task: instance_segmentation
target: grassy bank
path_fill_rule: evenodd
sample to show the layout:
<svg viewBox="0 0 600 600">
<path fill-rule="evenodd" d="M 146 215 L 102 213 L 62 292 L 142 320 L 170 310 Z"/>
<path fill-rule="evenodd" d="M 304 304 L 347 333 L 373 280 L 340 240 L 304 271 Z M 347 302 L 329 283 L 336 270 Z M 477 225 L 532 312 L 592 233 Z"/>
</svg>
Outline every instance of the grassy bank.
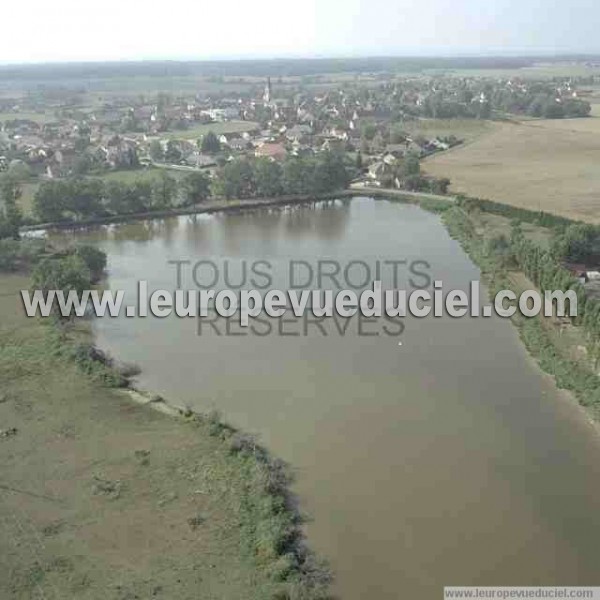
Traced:
<svg viewBox="0 0 600 600">
<path fill-rule="evenodd" d="M 595 361 L 586 347 L 589 337 L 575 321 L 540 316 L 526 319 L 518 310 L 512 320 L 519 331 L 521 339 L 542 370 L 553 376 L 559 388 L 569 390 L 595 421 L 600 420 L 600 384 Z M 496 214 L 504 210 L 494 211 L 501 206 L 490 202 L 491 212 L 485 212 L 486 203 L 477 201 L 468 208 L 460 205 L 453 206 L 443 213 L 443 219 L 451 235 L 459 241 L 466 252 L 482 271 L 482 277 L 489 287 L 491 295 L 502 289 L 509 289 L 518 294 L 526 289 L 536 289 L 534 283 L 524 274 L 514 242 L 506 235 L 506 228 L 515 227 L 516 221 Z M 513 210 L 524 220 L 520 222 L 520 238 L 537 252 L 543 252 L 550 232 L 544 225 L 561 228 L 564 224 L 560 218 L 533 212 L 526 214 L 521 208 Z M 499 239 L 505 240 L 498 244 Z"/>
<path fill-rule="evenodd" d="M 0 597 L 8 599 L 61 598 L 126 600 L 136 598 L 228 599 L 325 598 L 329 576 L 305 548 L 301 531 L 301 519 L 289 491 L 289 468 L 269 456 L 254 440 L 223 424 L 216 415 L 202 416 L 183 410 L 175 419 L 160 398 L 142 399 L 149 407 L 130 401 L 131 391 L 114 388 L 123 382 L 112 366 L 95 360 L 84 348 L 89 348 L 86 327 L 57 328 L 39 320 L 24 317 L 17 293 L 29 284 L 23 275 L 1 275 L 0 280 L 0 448 Z"/>
</svg>

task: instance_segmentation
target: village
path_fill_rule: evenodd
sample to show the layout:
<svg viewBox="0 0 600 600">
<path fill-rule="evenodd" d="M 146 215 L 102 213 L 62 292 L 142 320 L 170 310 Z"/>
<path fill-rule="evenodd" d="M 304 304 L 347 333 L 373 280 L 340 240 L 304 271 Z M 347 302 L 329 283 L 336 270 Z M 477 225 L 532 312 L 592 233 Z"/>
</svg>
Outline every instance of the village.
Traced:
<svg viewBox="0 0 600 600">
<path fill-rule="evenodd" d="M 223 6 L 238 32 L 208 26 L 214 5 L 172 6 L 167 12 L 103 6 L 68 27 L 70 12 L 60 1 L 45 8 L 60 21 L 60 34 L 27 5 L 27 20 L 7 12 L 11 64 L 0 64 L 0 497 L 0 598 L 305 600 L 427 598 L 446 594 L 448 584 L 485 585 L 596 585 L 598 577 L 596 544 L 600 533 L 597 426 L 600 413 L 600 58 L 455 57 L 253 58 L 261 38 L 288 35 L 291 50 L 312 32 L 297 19 L 311 7 L 299 7 L 292 27 L 283 27 L 280 6 Z M 191 48 L 234 49 L 235 40 L 247 38 L 240 60 L 135 60 L 135 36 L 172 52 L 169 33 Z M 365 2 L 357 28 L 377 44 L 385 51 L 380 32 L 395 12 Z M 389 39 L 426 38 L 430 15 L 408 22 L 404 4 Z M 77 61 L 86 37 L 90 50 L 122 52 L 118 61 Z M 447 34 L 466 37 L 448 18 L 459 6 L 441 9 L 436 44 Z M 348 10 L 332 5 L 332 20 L 319 26 L 328 45 Z M 351 321 L 344 287 L 361 293 L 363 312 Z M 73 48 L 64 65 L 48 59 L 61 42 Z M 17 65 L 38 43 L 45 63 Z M 351 35 L 335 52 L 361 52 L 359 36 Z M 264 316 L 255 297 L 284 301 Z M 395 304 L 377 319 L 378 290 Z M 538 17 L 519 37 L 525 42 L 541 31 Z M 238 293 L 253 303 L 245 328 Z M 161 31 L 154 37 L 146 21 L 156 12 Z M 514 15 L 505 33 L 520 28 Z M 328 295 L 341 301 L 328 312 Z M 227 316 L 215 307 L 219 293 Z"/>
<path fill-rule="evenodd" d="M 290 157 L 310 157 L 327 150 L 344 153 L 355 185 L 423 189 L 422 182 L 399 175 L 400 164 L 409 157 L 414 161 L 463 143 L 458 136 L 410 134 L 412 124 L 454 118 L 478 120 L 496 118 L 503 112 L 560 115 L 556 110 L 584 117 L 590 109 L 572 80 L 546 83 L 442 77 L 426 78 L 416 76 L 399 79 L 380 79 L 369 85 L 348 84 L 325 90 L 275 84 L 267 77 L 262 90 L 256 85 L 234 94 L 197 95 L 186 97 L 163 93 L 138 97 L 114 95 L 91 106 L 85 106 L 74 90 L 48 90 L 16 98 L 5 97 L 0 100 L 0 170 L 11 173 L 21 181 L 43 181 L 77 176 L 98 175 L 112 171 L 160 168 L 185 172 L 202 171 L 212 176 L 219 167 L 242 157 L 258 157 L 280 162 Z M 444 192 L 448 184 L 442 183 L 438 190 Z"/>
</svg>

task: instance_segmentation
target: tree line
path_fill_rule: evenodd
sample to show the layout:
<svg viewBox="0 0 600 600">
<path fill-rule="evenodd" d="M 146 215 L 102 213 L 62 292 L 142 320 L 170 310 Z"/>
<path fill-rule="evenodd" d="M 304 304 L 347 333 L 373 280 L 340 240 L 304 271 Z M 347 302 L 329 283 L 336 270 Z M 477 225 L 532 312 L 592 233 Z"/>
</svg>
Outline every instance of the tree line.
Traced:
<svg viewBox="0 0 600 600">
<path fill-rule="evenodd" d="M 467 211 L 490 207 L 493 212 L 500 212 L 508 216 L 518 215 L 518 220 L 514 219 L 510 238 L 499 238 L 488 244 L 488 248 L 496 258 L 503 256 L 502 262 L 506 264 L 512 261 L 524 272 L 531 281 L 543 291 L 564 290 L 573 290 L 577 296 L 577 307 L 578 311 L 575 324 L 582 327 L 585 333 L 589 354 L 597 363 L 600 358 L 600 300 L 587 294 L 583 284 L 564 266 L 566 262 L 593 264 L 600 262 L 600 226 L 575 222 L 567 219 L 475 199 L 459 198 L 458 205 Z M 534 222 L 552 228 L 554 235 L 549 247 L 544 248 L 524 236 L 520 225 L 521 221 Z M 473 237 L 473 232 L 463 231 L 466 236 Z"/>
<path fill-rule="evenodd" d="M 548 248 L 543 248 L 524 236 L 520 221 L 514 220 L 510 237 L 502 235 L 487 239 L 476 231 L 474 224 L 468 216 L 473 207 L 463 203 L 449 207 L 444 213 L 443 219 L 452 235 L 458 238 L 471 257 L 482 269 L 493 293 L 502 289 L 511 289 L 511 282 L 507 275 L 507 270 L 519 268 L 542 290 L 573 290 L 577 296 L 578 314 L 574 321 L 585 333 L 589 356 L 594 362 L 594 366 L 574 360 L 558 347 L 547 326 L 540 317 L 525 318 L 518 311 L 513 319 L 528 350 L 535 356 L 543 370 L 555 377 L 558 387 L 572 391 L 583 406 L 600 405 L 600 381 L 596 372 L 600 355 L 600 304 L 596 299 L 586 296 L 585 287 L 561 264 L 565 257 L 562 253 L 568 246 L 568 239 L 579 236 L 574 228 L 581 226 L 573 223 L 565 228 L 557 227 L 555 239 Z"/>
<path fill-rule="evenodd" d="M 139 213 L 191 205 L 204 201 L 212 196 L 221 196 L 228 199 L 235 198 L 270 197 L 295 194 L 314 195 L 344 188 L 349 184 L 351 169 L 346 167 L 344 154 L 324 151 L 316 157 L 305 158 L 289 157 L 281 164 L 266 158 L 241 158 L 230 161 L 218 170 L 213 180 L 203 172 L 192 172 L 176 178 L 163 171 L 158 172 L 155 178 L 130 182 L 89 177 L 75 177 L 42 183 L 34 196 L 33 213 L 39 222 L 78 221 L 107 216 Z"/>
<path fill-rule="evenodd" d="M 0 240 L 8 238 L 15 239 L 19 239 L 19 229 L 22 223 L 23 217 L 19 204 L 22 193 L 21 187 L 16 179 L 9 175 L 5 175 L 0 180 Z"/>
<path fill-rule="evenodd" d="M 281 195 L 316 195 L 346 188 L 351 178 L 352 167 L 346 165 L 345 155 L 340 152 L 324 151 L 313 157 L 299 157 L 289 156 L 281 164 L 266 158 L 240 158 L 230 161 L 218 171 L 213 188 L 216 195 L 232 198 L 275 197 Z"/>
<path fill-rule="evenodd" d="M 140 180 L 129 182 L 82 177 L 76 177 L 42 183 L 35 194 L 33 204 L 33 213 L 40 222 L 74 221 L 107 216 L 138 213 L 189 205 L 205 200 L 210 194 L 210 178 L 202 172 L 190 173 L 180 178 L 176 178 L 161 170 L 152 180 Z"/>
</svg>

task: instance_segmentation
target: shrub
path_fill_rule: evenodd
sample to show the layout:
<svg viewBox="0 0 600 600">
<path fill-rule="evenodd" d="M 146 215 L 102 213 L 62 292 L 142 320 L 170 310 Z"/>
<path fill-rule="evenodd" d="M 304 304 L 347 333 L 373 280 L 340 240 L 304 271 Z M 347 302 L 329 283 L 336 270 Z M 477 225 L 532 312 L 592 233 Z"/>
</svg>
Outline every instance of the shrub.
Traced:
<svg viewBox="0 0 600 600">
<path fill-rule="evenodd" d="M 107 263 L 107 258 L 105 253 L 94 246 L 88 245 L 81 245 L 76 248 L 75 255 L 79 257 L 83 260 L 90 272 L 92 282 L 98 281 L 102 276 Z"/>
</svg>

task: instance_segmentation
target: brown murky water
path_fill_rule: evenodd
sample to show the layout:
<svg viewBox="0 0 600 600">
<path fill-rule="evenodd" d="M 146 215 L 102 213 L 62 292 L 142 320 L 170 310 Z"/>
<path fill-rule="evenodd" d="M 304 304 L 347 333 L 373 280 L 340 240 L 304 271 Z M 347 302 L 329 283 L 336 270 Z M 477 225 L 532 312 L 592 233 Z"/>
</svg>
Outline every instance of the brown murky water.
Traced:
<svg viewBox="0 0 600 600">
<path fill-rule="evenodd" d="M 123 318 L 97 320 L 98 343 L 119 358 L 141 365 L 140 385 L 198 409 L 218 408 L 230 422 L 259 435 L 274 453 L 292 463 L 298 474 L 297 492 L 312 520 L 307 529 L 312 547 L 330 559 L 337 577 L 336 591 L 345 599 L 441 598 L 442 585 L 600 585 L 598 546 L 600 539 L 600 443 L 580 411 L 536 367 L 525 352 L 511 323 L 498 319 L 407 318 L 401 338 L 385 334 L 381 324 L 350 322 L 344 334 L 329 320 L 324 331 L 310 324 L 286 323 L 280 332 L 241 335 L 237 326 L 226 336 L 223 321 L 199 330 L 194 319 Z M 427 260 L 431 277 L 444 280 L 445 289 L 465 288 L 479 273 L 435 216 L 409 205 L 363 199 L 297 208 L 178 218 L 108 227 L 76 235 L 98 243 L 109 255 L 109 286 L 133 291 L 138 279 L 148 279 L 150 289 L 174 289 L 176 270 L 169 260 L 212 260 L 220 268 L 219 288 L 242 283 L 242 261 L 270 260 L 274 287 L 286 287 L 289 260 L 304 260 L 317 270 L 319 260 L 362 260 L 374 268 L 376 260 Z M 190 266 L 183 266 L 183 287 L 194 288 Z M 407 285 L 411 272 L 400 267 L 398 285 Z M 206 283 L 211 266 L 205 265 L 195 274 Z M 226 262 L 230 267 L 228 286 L 223 280 Z M 389 286 L 392 275 L 386 270 L 381 277 Z"/>
</svg>

